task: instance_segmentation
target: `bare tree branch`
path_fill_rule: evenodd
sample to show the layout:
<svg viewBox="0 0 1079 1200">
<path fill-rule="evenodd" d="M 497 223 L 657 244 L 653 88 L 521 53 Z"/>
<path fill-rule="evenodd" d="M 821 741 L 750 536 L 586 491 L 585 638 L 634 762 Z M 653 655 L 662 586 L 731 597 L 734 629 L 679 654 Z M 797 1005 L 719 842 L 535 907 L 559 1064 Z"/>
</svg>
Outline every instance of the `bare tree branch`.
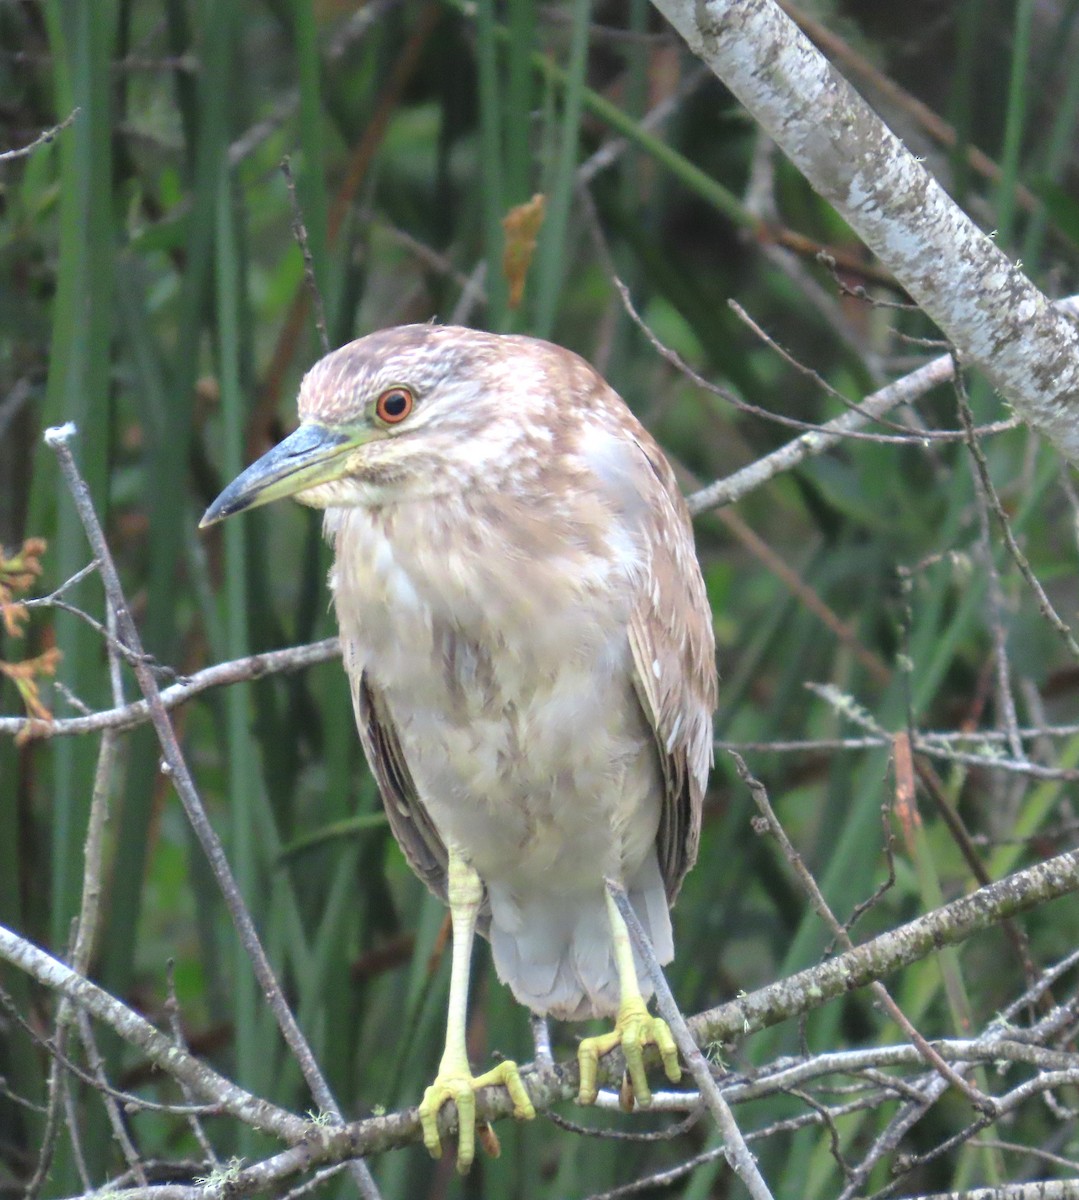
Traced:
<svg viewBox="0 0 1079 1200">
<path fill-rule="evenodd" d="M 240 658 L 206 668 L 158 692 L 162 706 L 166 713 L 211 688 L 262 678 L 268 675 L 298 670 L 340 657 L 340 646 L 337 638 L 329 638 L 318 642 Z M 25 740 L 89 734 L 109 729 L 117 732 L 130 730 L 153 719 L 150 701 L 144 699 L 81 717 L 60 719 L 48 722 L 19 717 L 0 717 L 0 735 L 20 736 Z"/>
<path fill-rule="evenodd" d="M 837 445 L 852 432 L 865 428 L 868 423 L 865 415 L 882 416 L 902 404 L 910 403 L 934 388 L 953 379 L 955 362 L 953 354 L 944 354 L 864 398 L 856 409 L 845 412 L 819 428 L 804 432 L 774 451 L 757 459 L 738 472 L 698 490 L 686 499 L 694 514 L 735 502 L 782 473 Z M 1068 315 L 1079 315 L 1079 295 L 1056 302 L 1059 309 Z"/>
<path fill-rule="evenodd" d="M 114 613 L 119 636 L 135 654 L 134 671 L 151 711 L 151 719 L 160 742 L 166 765 L 187 816 L 207 858 L 265 998 L 319 1106 L 339 1124 L 343 1119 L 322 1073 L 278 983 L 224 853 L 223 847 L 204 809 L 171 724 L 161 702 L 156 679 L 145 658 L 138 631 L 125 600 L 118 575 L 86 485 L 79 473 L 68 443 L 75 434 L 74 424 L 46 430 L 45 440 L 58 459 L 100 571 L 108 602 Z M 377 1200 L 379 1193 L 367 1167 L 361 1163 L 355 1163 L 351 1174 L 366 1200 Z"/>
<path fill-rule="evenodd" d="M 1079 1200 L 1079 1179 L 1056 1181 L 1043 1181 L 1018 1184 L 1007 1184 L 958 1192 L 928 1193 L 905 1197 L 904 1200 Z"/>
<path fill-rule="evenodd" d="M 653 0 L 691 48 L 733 92 L 812 184 L 837 210 L 946 334 L 964 361 L 979 366 L 1025 420 L 1043 432 L 1066 457 L 1079 459 L 1079 423 L 1076 419 L 1076 397 L 1079 392 L 1079 331 L 966 215 L 773 0 Z"/>
<path fill-rule="evenodd" d="M 31 155 L 41 145 L 52 142 L 56 136 L 72 124 L 81 112 L 77 106 L 67 117 L 56 125 L 45 130 L 27 145 L 10 149 L 0 152 L 0 164 Z"/>
<path fill-rule="evenodd" d="M 754 1200 L 773 1200 L 772 1195 L 726 1101 L 712 1076 L 711 1069 L 694 1040 L 671 992 L 645 932 L 623 888 L 607 879 L 605 884 L 629 931 L 635 948 L 645 963 L 654 989 L 659 1010 L 669 1027 L 699 1089 L 701 1098 L 711 1112 L 724 1139 L 728 1163 L 741 1180 Z"/>
<path fill-rule="evenodd" d="M 0 957 L 27 973 L 44 986 L 66 998 L 112 1028 L 128 1043 L 137 1047 L 165 1071 L 186 1083 L 195 1094 L 221 1107 L 252 1127 L 293 1141 L 301 1139 L 307 1131 L 307 1122 L 244 1091 L 184 1051 L 123 1003 L 10 930 L 0 925 Z"/>
</svg>

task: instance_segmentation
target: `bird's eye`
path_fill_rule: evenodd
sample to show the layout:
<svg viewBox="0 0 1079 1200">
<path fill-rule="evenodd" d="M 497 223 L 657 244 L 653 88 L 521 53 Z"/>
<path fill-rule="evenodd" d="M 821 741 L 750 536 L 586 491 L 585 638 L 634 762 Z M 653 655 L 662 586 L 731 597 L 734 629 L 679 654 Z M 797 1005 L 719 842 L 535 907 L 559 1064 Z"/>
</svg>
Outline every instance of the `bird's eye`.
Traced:
<svg viewBox="0 0 1079 1200">
<path fill-rule="evenodd" d="M 399 386 L 387 390 L 380 395 L 375 406 L 375 413 L 379 420 L 388 425 L 400 423 L 411 413 L 414 403 L 413 393 L 407 388 Z"/>
</svg>

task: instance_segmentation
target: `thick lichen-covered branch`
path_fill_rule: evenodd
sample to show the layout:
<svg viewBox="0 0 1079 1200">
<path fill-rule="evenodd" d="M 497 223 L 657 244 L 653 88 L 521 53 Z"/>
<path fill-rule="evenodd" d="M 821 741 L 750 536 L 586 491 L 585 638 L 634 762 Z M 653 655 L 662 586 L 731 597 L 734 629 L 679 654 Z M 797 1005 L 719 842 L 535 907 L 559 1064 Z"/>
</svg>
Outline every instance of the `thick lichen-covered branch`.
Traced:
<svg viewBox="0 0 1079 1200">
<path fill-rule="evenodd" d="M 954 945 L 1010 917 L 1079 891 L 1079 852 L 1068 852 L 1013 874 L 815 966 L 689 1018 L 689 1025 L 699 1046 L 730 1042 L 819 1008 L 833 1000 L 922 959 L 945 945 Z M 83 1007 L 139 1048 L 161 1069 L 185 1081 L 204 1099 L 214 1102 L 254 1126 L 272 1131 L 296 1145 L 277 1159 L 285 1176 L 358 1154 L 364 1156 L 419 1142 L 422 1133 L 415 1108 L 334 1128 L 289 1115 L 249 1095 L 188 1057 L 182 1050 L 115 999 L 15 935 L 0 929 L 0 956 Z M 522 1077 L 538 1112 L 575 1097 L 578 1087 L 576 1058 L 545 1071 L 525 1070 Z M 511 1104 L 504 1088 L 488 1088 L 477 1095 L 477 1116 L 484 1121 L 510 1116 Z M 623 1066 L 621 1055 L 615 1051 L 600 1062 L 601 1082 L 619 1080 Z M 231 1195 L 243 1194 L 267 1182 L 261 1170 L 232 1183 Z M 448 1136 L 455 1130 L 455 1114 L 449 1106 L 440 1116 L 440 1131 Z"/>
<path fill-rule="evenodd" d="M 653 0 L 691 48 L 727 86 L 814 187 L 836 209 L 953 343 L 962 361 L 979 366 L 1025 421 L 1042 431 L 1069 459 L 1079 459 L 1079 330 L 949 197 L 943 188 L 773 0 Z"/>
</svg>

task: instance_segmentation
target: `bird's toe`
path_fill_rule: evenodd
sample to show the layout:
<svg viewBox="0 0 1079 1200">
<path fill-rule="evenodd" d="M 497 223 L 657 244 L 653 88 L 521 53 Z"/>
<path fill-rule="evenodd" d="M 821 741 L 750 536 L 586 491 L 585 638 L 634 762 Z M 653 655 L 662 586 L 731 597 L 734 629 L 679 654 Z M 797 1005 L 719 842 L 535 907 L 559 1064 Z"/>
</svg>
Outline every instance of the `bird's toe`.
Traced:
<svg viewBox="0 0 1079 1200">
<path fill-rule="evenodd" d="M 622 1032 L 617 1028 L 607 1034 L 583 1038 L 578 1047 L 579 1083 L 578 1103 L 585 1105 L 594 1104 L 598 1095 L 598 1087 L 597 1080 L 599 1059 L 622 1043 Z"/>
<path fill-rule="evenodd" d="M 596 1082 L 599 1058 L 617 1046 L 621 1046 L 626 1062 L 626 1076 L 620 1091 L 622 1106 L 630 1111 L 635 1104 L 645 1108 L 652 1102 L 644 1059 L 645 1048 L 653 1044 L 657 1047 L 667 1078 L 674 1083 L 682 1079 L 677 1047 L 669 1027 L 663 1019 L 649 1014 L 642 1000 L 636 999 L 625 1003 L 619 1013 L 614 1030 L 610 1034 L 583 1039 L 578 1050 L 580 1073 L 579 1103 L 594 1104 L 598 1091 Z"/>
<path fill-rule="evenodd" d="M 475 1093 L 483 1087 L 501 1085 L 506 1087 L 513 1105 L 514 1117 L 524 1120 L 535 1118 L 535 1111 L 515 1062 L 503 1061 L 490 1071 L 476 1078 L 467 1072 L 440 1074 L 426 1090 L 418 1109 L 425 1147 L 434 1158 L 441 1158 L 442 1146 L 438 1128 L 438 1116 L 443 1106 L 450 1100 L 456 1105 L 458 1120 L 457 1171 L 462 1174 L 467 1173 L 474 1159 L 477 1134 Z M 481 1145 L 494 1157 L 499 1153 L 498 1139 L 489 1127 L 482 1127 L 479 1132 Z"/>
</svg>

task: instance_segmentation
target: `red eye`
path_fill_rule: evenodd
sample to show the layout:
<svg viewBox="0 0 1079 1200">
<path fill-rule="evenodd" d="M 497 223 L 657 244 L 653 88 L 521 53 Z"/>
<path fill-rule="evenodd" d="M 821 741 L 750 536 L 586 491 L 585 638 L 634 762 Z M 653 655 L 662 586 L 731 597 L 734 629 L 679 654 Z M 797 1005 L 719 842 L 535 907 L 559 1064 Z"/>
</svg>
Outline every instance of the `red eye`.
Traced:
<svg viewBox="0 0 1079 1200">
<path fill-rule="evenodd" d="M 404 387 L 394 387 L 381 394 L 376 402 L 375 411 L 377 417 L 384 423 L 390 425 L 400 423 L 411 413 L 414 403 L 414 399 L 410 390 Z"/>
</svg>

